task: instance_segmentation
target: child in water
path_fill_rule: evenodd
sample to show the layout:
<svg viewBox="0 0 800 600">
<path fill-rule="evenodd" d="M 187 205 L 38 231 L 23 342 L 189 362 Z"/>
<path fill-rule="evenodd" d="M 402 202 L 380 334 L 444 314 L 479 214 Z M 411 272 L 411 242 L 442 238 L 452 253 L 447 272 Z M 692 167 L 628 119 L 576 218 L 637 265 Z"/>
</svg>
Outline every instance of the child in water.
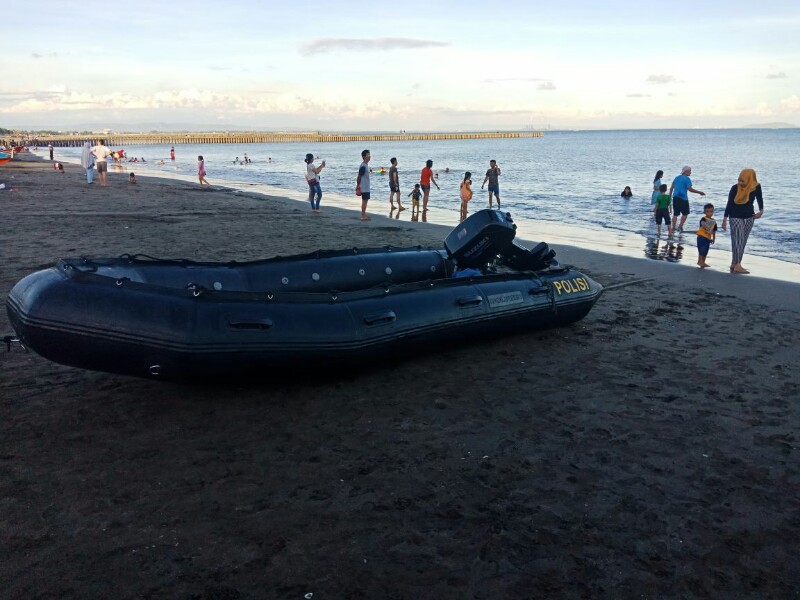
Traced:
<svg viewBox="0 0 800 600">
<path fill-rule="evenodd" d="M 417 183 L 412 191 L 407 195 L 412 198 L 412 218 L 419 210 L 419 201 L 422 194 L 419 182 Z"/>
<path fill-rule="evenodd" d="M 129 184 L 136 184 L 136 180 L 135 173 L 131 172 L 129 176 Z"/>
<path fill-rule="evenodd" d="M 472 181 L 471 180 L 471 172 L 466 172 L 463 180 L 460 185 L 461 211 L 460 218 L 461 222 L 467 218 L 468 202 L 472 199 L 473 195 L 471 188 Z"/>
<path fill-rule="evenodd" d="M 704 207 L 704 216 L 700 219 L 699 228 L 696 232 L 697 236 L 698 259 L 697 264 L 701 269 L 711 267 L 705 260 L 711 245 L 715 242 L 715 235 L 717 228 L 716 222 L 713 218 L 714 210 L 714 205 L 708 202 Z"/>
<path fill-rule="evenodd" d="M 654 217 L 657 224 L 657 234 L 660 238 L 662 220 L 667 226 L 668 232 L 668 236 L 672 236 L 672 230 L 670 208 L 672 198 L 667 192 L 668 186 L 665 184 L 661 184 L 659 189 L 660 194 L 657 198 L 653 208 Z"/>
</svg>

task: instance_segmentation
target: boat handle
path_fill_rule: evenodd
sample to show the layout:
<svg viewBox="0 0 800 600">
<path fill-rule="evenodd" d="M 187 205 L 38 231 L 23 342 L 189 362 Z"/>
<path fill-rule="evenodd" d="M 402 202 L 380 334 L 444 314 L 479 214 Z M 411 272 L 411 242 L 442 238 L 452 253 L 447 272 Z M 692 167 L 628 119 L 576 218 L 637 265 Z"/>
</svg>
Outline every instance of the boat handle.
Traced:
<svg viewBox="0 0 800 600">
<path fill-rule="evenodd" d="M 482 304 L 483 298 L 479 295 L 472 297 L 462 297 L 457 300 L 457 304 L 461 307 L 476 306 Z"/>
<path fill-rule="evenodd" d="M 390 323 L 396 321 L 396 316 L 395 312 L 391 310 L 388 310 L 383 312 L 366 315 L 363 317 L 365 325 L 377 325 Z"/>
<path fill-rule="evenodd" d="M 263 320 L 251 321 L 230 321 L 229 326 L 234 329 L 243 330 L 270 330 L 273 326 L 273 321 L 270 319 L 261 319 Z"/>
<path fill-rule="evenodd" d="M 529 294 L 532 295 L 545 294 L 549 293 L 549 287 L 546 285 L 545 285 L 529 289 Z"/>
</svg>

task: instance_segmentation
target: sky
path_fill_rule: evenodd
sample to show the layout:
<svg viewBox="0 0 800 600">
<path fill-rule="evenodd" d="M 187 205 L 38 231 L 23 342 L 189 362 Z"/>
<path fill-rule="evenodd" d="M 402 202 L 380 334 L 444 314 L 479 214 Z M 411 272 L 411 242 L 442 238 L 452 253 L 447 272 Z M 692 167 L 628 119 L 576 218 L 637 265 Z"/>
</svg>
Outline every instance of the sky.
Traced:
<svg viewBox="0 0 800 600">
<path fill-rule="evenodd" d="M 4 48 L 0 64 L 0 128 L 117 131 L 255 129 L 341 131 L 456 131 L 540 129 L 620 129 L 748 126 L 781 122 L 800 126 L 800 0 L 653 2 L 645 0 L 475 1 L 325 2 L 172 0 L 84 3 L 58 1 L 14 0 L 3 5 Z"/>
</svg>

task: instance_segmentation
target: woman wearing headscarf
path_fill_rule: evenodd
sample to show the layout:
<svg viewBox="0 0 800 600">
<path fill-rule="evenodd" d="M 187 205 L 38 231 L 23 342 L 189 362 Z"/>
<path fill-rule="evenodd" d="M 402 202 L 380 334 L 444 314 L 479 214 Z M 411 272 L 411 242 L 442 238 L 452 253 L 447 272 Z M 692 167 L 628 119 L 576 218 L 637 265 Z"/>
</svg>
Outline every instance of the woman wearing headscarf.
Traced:
<svg viewBox="0 0 800 600">
<path fill-rule="evenodd" d="M 747 274 L 750 272 L 741 265 L 745 247 L 755 219 L 760 218 L 764 212 L 762 189 L 758 181 L 754 169 L 742 169 L 737 182 L 730 190 L 722 224 L 722 229 L 727 230 L 727 222 L 730 217 L 732 261 L 730 268 L 731 273 Z M 757 199 L 759 211 L 754 213 L 754 203 Z"/>
<path fill-rule="evenodd" d="M 81 156 L 81 165 L 85 170 L 88 185 L 93 183 L 94 167 L 95 164 L 94 157 L 91 153 L 91 145 L 88 141 L 84 143 Z"/>
</svg>

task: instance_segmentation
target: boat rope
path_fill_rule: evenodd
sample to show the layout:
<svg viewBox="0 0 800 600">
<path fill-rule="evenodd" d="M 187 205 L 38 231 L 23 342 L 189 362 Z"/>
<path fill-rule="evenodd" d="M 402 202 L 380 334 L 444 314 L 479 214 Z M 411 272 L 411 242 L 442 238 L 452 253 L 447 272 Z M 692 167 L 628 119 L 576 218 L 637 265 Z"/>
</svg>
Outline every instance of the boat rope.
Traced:
<svg viewBox="0 0 800 600">
<path fill-rule="evenodd" d="M 3 343 L 5 343 L 7 347 L 7 352 L 10 352 L 12 343 L 16 343 L 20 345 L 20 346 L 26 353 L 29 352 L 27 348 L 17 336 L 11 335 L 7 335 L 2 338 Z"/>
<path fill-rule="evenodd" d="M 141 253 L 132 254 L 128 253 L 124 253 L 119 256 L 119 258 L 131 262 L 142 262 L 146 261 L 159 262 L 183 264 L 192 263 L 193 261 L 186 259 L 165 259 L 152 256 L 147 254 Z"/>
<path fill-rule="evenodd" d="M 618 289 L 632 285 L 638 284 L 654 280 L 656 278 L 644 278 L 610 285 L 608 286 L 603 286 L 604 291 L 606 291 Z"/>
</svg>

